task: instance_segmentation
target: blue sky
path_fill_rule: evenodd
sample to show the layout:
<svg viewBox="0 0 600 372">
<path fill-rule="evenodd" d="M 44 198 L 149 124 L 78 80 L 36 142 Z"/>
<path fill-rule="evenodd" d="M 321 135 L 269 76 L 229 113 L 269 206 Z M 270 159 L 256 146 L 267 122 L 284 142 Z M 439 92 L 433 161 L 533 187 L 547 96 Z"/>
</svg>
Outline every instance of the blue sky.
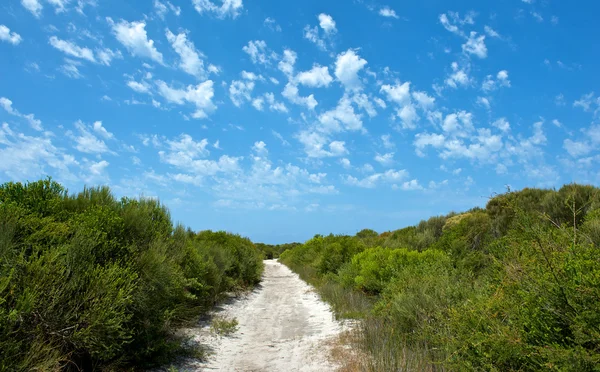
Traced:
<svg viewBox="0 0 600 372">
<path fill-rule="evenodd" d="M 597 21 L 600 4 L 590 1 L 574 3 L 555 0 L 459 1 L 334 1 L 164 0 L 127 2 L 112 0 L 7 0 L 0 5 L 0 181 L 26 181 L 51 176 L 75 192 L 85 185 L 110 185 L 117 195 L 156 197 L 168 205 L 175 220 L 197 229 L 226 229 L 269 244 L 305 240 L 317 233 L 355 233 L 364 227 L 384 231 L 417 223 L 422 218 L 485 204 L 492 194 L 528 186 L 557 187 L 570 182 L 599 184 L 600 142 L 600 50 Z"/>
</svg>

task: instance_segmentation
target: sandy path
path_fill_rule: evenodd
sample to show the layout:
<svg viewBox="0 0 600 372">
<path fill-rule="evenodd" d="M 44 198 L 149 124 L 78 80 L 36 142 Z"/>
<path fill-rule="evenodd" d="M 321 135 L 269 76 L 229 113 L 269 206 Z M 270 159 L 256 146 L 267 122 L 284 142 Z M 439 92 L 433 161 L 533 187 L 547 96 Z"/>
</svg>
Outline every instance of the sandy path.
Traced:
<svg viewBox="0 0 600 372">
<path fill-rule="evenodd" d="M 335 321 L 328 305 L 321 301 L 313 289 L 285 266 L 273 260 L 266 260 L 263 280 L 258 288 L 246 297 L 225 305 L 219 315 L 236 318 L 239 323 L 239 330 L 230 337 L 221 337 L 212 335 L 207 326 L 191 331 L 196 341 L 208 346 L 214 352 L 206 363 L 189 363 L 179 370 L 190 371 L 282 371 L 334 371 L 336 366 L 328 362 L 328 349 L 323 342 L 340 333 L 343 327 Z"/>
</svg>

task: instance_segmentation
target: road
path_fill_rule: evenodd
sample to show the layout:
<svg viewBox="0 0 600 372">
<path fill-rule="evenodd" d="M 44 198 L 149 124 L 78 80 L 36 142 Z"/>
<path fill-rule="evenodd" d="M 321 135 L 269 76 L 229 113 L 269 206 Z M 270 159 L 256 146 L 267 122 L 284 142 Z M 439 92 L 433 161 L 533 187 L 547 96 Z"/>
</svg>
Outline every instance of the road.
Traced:
<svg viewBox="0 0 600 372">
<path fill-rule="evenodd" d="M 323 372 L 336 370 L 336 366 L 328 360 L 329 352 L 327 341 L 332 339 L 342 331 L 342 325 L 335 321 L 328 305 L 321 301 L 314 289 L 303 281 L 287 267 L 273 260 L 266 260 L 263 278 L 260 286 L 248 295 L 223 306 L 217 314 L 229 318 L 235 318 L 239 323 L 238 331 L 230 336 L 218 336 L 211 333 L 207 325 L 191 332 L 195 341 L 207 346 L 213 351 L 207 362 L 189 362 L 178 370 L 191 371 L 288 371 Z"/>
</svg>

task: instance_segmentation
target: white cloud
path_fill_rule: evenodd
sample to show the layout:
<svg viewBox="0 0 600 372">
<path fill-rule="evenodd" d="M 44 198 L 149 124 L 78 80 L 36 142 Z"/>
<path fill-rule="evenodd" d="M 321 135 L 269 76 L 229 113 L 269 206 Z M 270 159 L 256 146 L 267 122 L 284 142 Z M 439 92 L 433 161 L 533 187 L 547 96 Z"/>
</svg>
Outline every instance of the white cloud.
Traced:
<svg viewBox="0 0 600 372">
<path fill-rule="evenodd" d="M 378 97 L 374 97 L 373 100 L 379 107 L 384 109 L 387 108 L 385 101 Z"/>
<path fill-rule="evenodd" d="M 585 111 L 590 111 L 591 108 L 594 102 L 594 92 L 590 92 L 590 93 L 582 95 L 582 97 L 578 100 L 574 101 L 573 106 L 574 107 L 580 107 Z"/>
<path fill-rule="evenodd" d="M 297 138 L 304 147 L 305 152 L 309 158 L 335 157 L 344 155 L 348 153 L 345 147 L 345 142 L 341 141 L 329 141 L 325 135 L 311 131 L 301 131 L 297 136 Z"/>
<path fill-rule="evenodd" d="M 416 122 L 420 119 L 413 104 L 409 103 L 404 106 L 398 110 L 397 116 L 401 119 L 402 123 L 402 129 L 416 129 Z"/>
<path fill-rule="evenodd" d="M 401 84 L 397 83 L 394 85 L 382 85 L 380 91 L 386 94 L 388 101 L 396 103 L 399 105 L 405 105 L 410 103 L 410 82 L 406 82 Z"/>
<path fill-rule="evenodd" d="M 75 177 L 71 173 L 69 167 L 77 165 L 77 163 L 72 155 L 66 155 L 63 150 L 59 149 L 52 144 L 51 137 L 47 132 L 42 136 L 37 137 L 33 136 L 28 136 L 22 133 L 14 133 L 10 128 L 7 123 L 3 123 L 0 127 L 0 142 L 3 146 L 0 149 L 0 171 L 12 179 L 30 179 L 42 177 L 50 173 L 60 175 L 61 178 L 73 179 Z M 46 167 L 53 168 L 49 171 Z"/>
<path fill-rule="evenodd" d="M 383 146 L 387 149 L 391 149 L 395 147 L 394 143 L 390 141 L 391 137 L 389 134 L 385 134 L 387 135 L 383 135 L 380 137 L 382 141 Z"/>
<path fill-rule="evenodd" d="M 423 188 L 416 179 L 413 179 L 413 180 L 405 182 L 402 185 L 402 190 L 409 191 L 422 190 Z"/>
<path fill-rule="evenodd" d="M 40 131 L 43 129 L 41 121 L 35 118 L 34 114 L 22 114 L 16 109 L 12 107 L 13 102 L 9 99 L 5 97 L 0 97 L 0 106 L 11 115 L 25 119 L 30 125 L 34 130 Z"/>
<path fill-rule="evenodd" d="M 75 141 L 76 146 L 74 147 L 79 151 L 84 153 L 93 154 L 101 154 L 111 152 L 105 142 L 94 135 L 90 130 L 94 130 L 94 128 L 86 125 L 81 121 L 77 121 L 75 124 L 76 129 L 79 131 L 79 136 L 70 131 L 66 132 L 68 137 Z"/>
<path fill-rule="evenodd" d="M 8 27 L 4 25 L 0 25 L 0 40 L 5 41 L 9 43 L 14 45 L 18 45 L 22 40 L 21 36 L 15 32 L 11 32 L 9 28 Z"/>
<path fill-rule="evenodd" d="M 487 75 L 486 78 L 482 84 L 482 90 L 486 92 L 492 91 L 500 87 L 510 87 L 511 85 L 508 74 L 508 71 L 502 70 L 497 73 L 496 80 L 492 79 L 492 75 Z"/>
<path fill-rule="evenodd" d="M 317 26 L 311 27 L 308 25 L 306 25 L 303 31 L 304 31 L 303 35 L 305 39 L 309 40 L 310 41 L 319 47 L 319 49 L 326 51 L 327 50 L 327 46 L 324 39 L 319 38 L 319 32 Z"/>
<path fill-rule="evenodd" d="M 348 50 L 338 55 L 335 64 L 335 75 L 337 78 L 347 90 L 359 90 L 363 88 L 358 74 L 364 67 L 367 63 L 367 61 L 356 54 L 354 50 L 348 48 Z"/>
<path fill-rule="evenodd" d="M 319 23 L 320 27 L 328 34 L 337 32 L 336 26 L 335 22 L 331 16 L 323 13 L 322 13 L 318 15 Z"/>
<path fill-rule="evenodd" d="M 424 110 L 428 110 L 432 109 L 435 104 L 435 98 L 430 96 L 425 92 L 421 92 L 417 91 L 412 93 L 413 98 L 417 103 L 419 107 Z"/>
<path fill-rule="evenodd" d="M 252 101 L 252 106 L 259 111 L 263 111 L 264 99 L 261 97 L 260 97 L 253 100 Z"/>
<path fill-rule="evenodd" d="M 321 66 L 316 63 L 311 70 L 300 72 L 296 77 L 296 81 L 301 84 L 310 87 L 327 87 L 331 83 L 333 79 L 329 73 L 329 70 L 327 66 Z"/>
<path fill-rule="evenodd" d="M 297 55 L 294 51 L 289 49 L 285 49 L 283 55 L 282 60 L 278 63 L 278 67 L 280 71 L 281 71 L 286 75 L 291 78 L 293 74 L 294 70 L 294 66 L 297 59 Z"/>
<path fill-rule="evenodd" d="M 478 96 L 476 100 L 476 103 L 481 106 L 489 110 L 491 107 L 491 105 L 489 99 L 485 97 Z"/>
<path fill-rule="evenodd" d="M 240 75 L 244 79 L 252 81 L 256 81 L 258 80 L 263 81 L 265 80 L 263 76 L 261 75 L 257 75 L 254 73 L 243 70 Z"/>
<path fill-rule="evenodd" d="M 155 48 L 153 40 L 149 39 L 145 28 L 147 24 L 143 21 L 137 21 L 130 22 L 123 20 L 116 23 L 108 16 L 107 20 L 112 29 L 113 33 L 118 41 L 127 48 L 132 55 L 151 59 L 163 65 L 163 55 Z"/>
<path fill-rule="evenodd" d="M 265 65 L 270 63 L 268 53 L 266 41 L 262 40 L 258 40 L 252 41 L 252 40 L 247 43 L 249 44 L 242 48 L 243 51 L 249 55 L 251 59 L 254 64 L 260 64 Z"/>
<path fill-rule="evenodd" d="M 364 188 L 374 188 L 380 183 L 393 183 L 400 182 L 408 177 L 409 173 L 405 170 L 398 170 L 390 169 L 383 173 L 376 173 L 368 176 L 360 180 L 355 177 L 349 175 L 345 177 L 345 181 L 347 184 Z"/>
<path fill-rule="evenodd" d="M 127 86 L 129 87 L 133 90 L 139 93 L 143 93 L 146 94 L 150 93 L 150 85 L 146 82 L 145 81 L 139 82 L 131 80 L 127 82 Z"/>
<path fill-rule="evenodd" d="M 352 100 L 357 106 L 357 107 L 362 109 L 366 111 L 369 116 L 370 117 L 374 117 L 378 114 L 374 107 L 369 98 L 366 94 L 363 93 L 353 94 Z"/>
<path fill-rule="evenodd" d="M 379 15 L 389 18 L 394 18 L 398 19 L 399 17 L 394 10 L 387 6 L 385 6 L 379 10 Z"/>
<path fill-rule="evenodd" d="M 80 47 L 75 44 L 71 42 L 62 40 L 57 38 L 56 36 L 51 36 L 49 40 L 50 45 L 68 55 L 78 58 L 87 60 L 91 62 L 96 62 L 93 52 L 90 48 Z"/>
<path fill-rule="evenodd" d="M 445 29 L 451 32 L 461 36 L 465 36 L 464 32 L 460 28 L 459 26 L 470 25 L 474 25 L 474 17 L 477 15 L 473 12 L 470 12 L 465 15 L 465 17 L 461 18 L 459 13 L 450 11 L 449 10 L 448 14 L 441 14 L 438 19 Z"/>
<path fill-rule="evenodd" d="M 281 134 L 273 130 L 271 131 L 273 135 L 274 136 L 280 140 L 281 144 L 284 146 L 289 146 L 290 144 Z"/>
<path fill-rule="evenodd" d="M 350 160 L 346 158 L 343 158 L 339 161 L 343 168 L 348 169 L 352 168 L 351 167 L 351 163 Z"/>
<path fill-rule="evenodd" d="M 89 168 L 90 173 L 94 175 L 99 175 L 103 174 L 105 170 L 108 166 L 109 164 L 110 163 L 104 160 L 102 160 L 98 162 L 92 162 L 92 163 Z"/>
<path fill-rule="evenodd" d="M 266 144 L 262 141 L 256 141 L 252 147 L 252 150 L 257 154 L 262 156 L 266 156 L 268 153 L 268 149 L 267 151 Z"/>
<path fill-rule="evenodd" d="M 178 6 L 174 6 L 171 2 L 167 1 L 166 4 L 163 3 L 158 0 L 154 0 L 154 8 L 158 16 L 163 20 L 165 16 L 168 12 L 170 10 L 178 17 L 181 13 L 181 8 Z"/>
<path fill-rule="evenodd" d="M 48 2 L 49 3 L 55 7 L 55 12 L 56 14 L 61 13 L 65 11 L 65 6 L 72 0 L 47 0 Z"/>
<path fill-rule="evenodd" d="M 444 135 L 438 134 L 431 134 L 424 132 L 426 133 L 420 133 L 415 136 L 414 147 L 415 145 L 417 155 L 424 156 L 424 152 L 423 151 L 427 146 L 431 146 L 435 148 L 441 148 L 444 144 L 446 139 Z"/>
<path fill-rule="evenodd" d="M 484 28 L 485 31 L 487 35 L 493 38 L 501 38 L 501 36 L 499 33 L 489 26 L 486 25 Z"/>
<path fill-rule="evenodd" d="M 37 18 L 38 18 L 42 15 L 41 14 L 43 7 L 40 1 L 41 0 L 21 0 L 21 4 Z"/>
<path fill-rule="evenodd" d="M 235 19 L 239 16 L 243 8 L 243 4 L 242 0 L 215 0 L 221 2 L 220 6 L 215 4 L 212 0 L 193 0 L 194 7 L 198 13 L 202 14 L 206 12 L 214 13 L 217 17 L 222 19 L 228 17 Z"/>
<path fill-rule="evenodd" d="M 383 166 L 389 166 L 394 163 L 394 154 L 392 151 L 391 153 L 381 154 L 377 154 L 374 158 L 374 160 L 381 164 Z"/>
<path fill-rule="evenodd" d="M 196 49 L 193 43 L 187 39 L 187 35 L 183 32 L 176 35 L 172 33 L 169 29 L 166 29 L 166 35 L 167 39 L 180 58 L 179 66 L 181 70 L 200 79 L 206 78 L 206 72 L 204 68 L 204 61 L 200 58 L 201 54 Z"/>
<path fill-rule="evenodd" d="M 290 82 L 291 83 L 287 83 L 282 93 L 283 96 L 291 102 L 298 105 L 306 106 L 308 109 L 313 110 L 319 104 L 315 99 L 313 93 L 306 97 L 299 96 L 299 90 L 297 86 Z"/>
<path fill-rule="evenodd" d="M 156 83 L 161 95 L 170 102 L 180 105 L 184 104 L 186 101 L 195 105 L 196 110 L 191 116 L 198 119 L 205 118 L 217 108 L 212 101 L 214 95 L 213 80 L 208 80 L 195 86 L 189 85 L 184 89 L 178 89 L 172 88 L 163 81 L 159 80 Z"/>
<path fill-rule="evenodd" d="M 322 125 L 319 129 L 325 132 L 338 132 L 346 130 L 355 131 L 363 129 L 362 124 L 361 115 L 355 113 L 355 112 L 350 99 L 345 94 L 339 101 L 335 109 L 327 111 L 319 116 L 319 121 Z"/>
<path fill-rule="evenodd" d="M 97 49 L 96 52 L 96 56 L 98 60 L 98 62 L 107 66 L 111 66 L 110 65 L 113 59 L 122 59 L 123 57 L 120 51 L 119 50 L 115 51 L 114 51 L 108 48 L 103 48 L 105 49 Z"/>
<path fill-rule="evenodd" d="M 573 157 L 580 157 L 589 154 L 593 150 L 593 146 L 587 142 L 582 142 L 574 141 L 570 139 L 565 139 L 563 145 L 563 146 L 568 153 Z"/>
<path fill-rule="evenodd" d="M 462 45 L 462 49 L 464 53 L 475 55 L 479 58 L 483 59 L 487 57 L 487 48 L 485 44 L 485 35 L 477 36 L 477 32 L 471 31 L 467 40 L 466 43 Z"/>
<path fill-rule="evenodd" d="M 106 139 L 110 139 L 114 138 L 114 137 L 113 133 L 107 131 L 103 126 L 101 121 L 97 121 L 93 123 L 93 130 L 102 137 Z"/>
<path fill-rule="evenodd" d="M 78 61 L 66 58 L 65 59 L 65 64 L 61 65 L 59 69 L 62 73 L 71 78 L 76 79 L 83 77 L 78 68 L 78 67 L 82 65 L 82 63 Z"/>
<path fill-rule="evenodd" d="M 272 18 L 268 17 L 264 19 L 263 25 L 264 25 L 272 30 L 272 31 L 281 32 L 282 30 L 281 26 L 277 24 L 277 22 Z"/>
<path fill-rule="evenodd" d="M 445 81 L 446 85 L 456 89 L 459 85 L 463 86 L 467 86 L 471 84 L 471 80 L 468 75 L 468 66 L 466 67 L 460 68 L 457 62 L 453 62 L 451 65 L 452 71 L 453 71 Z"/>
<path fill-rule="evenodd" d="M 460 136 L 465 136 L 469 132 L 473 130 L 472 118 L 472 114 L 463 110 L 456 113 L 452 113 L 447 115 L 444 120 L 442 124 L 442 128 L 445 132 L 454 134 Z"/>
<path fill-rule="evenodd" d="M 229 91 L 230 98 L 235 106 L 239 107 L 246 101 L 251 101 L 251 95 L 256 83 L 252 81 L 243 81 L 235 80 L 230 84 Z"/>
<path fill-rule="evenodd" d="M 497 128 L 504 132 L 506 132 L 510 131 L 510 125 L 506 118 L 502 117 L 493 122 L 492 125 Z"/>
<path fill-rule="evenodd" d="M 266 101 L 269 105 L 269 110 L 284 113 L 288 113 L 288 110 L 284 103 L 281 102 L 276 100 L 274 94 L 272 93 L 266 93 L 265 92 L 264 97 Z"/>
<path fill-rule="evenodd" d="M 532 11 L 531 14 L 536 20 L 536 21 L 541 22 L 543 22 L 544 19 L 541 14 L 537 13 L 539 12 Z"/>
</svg>

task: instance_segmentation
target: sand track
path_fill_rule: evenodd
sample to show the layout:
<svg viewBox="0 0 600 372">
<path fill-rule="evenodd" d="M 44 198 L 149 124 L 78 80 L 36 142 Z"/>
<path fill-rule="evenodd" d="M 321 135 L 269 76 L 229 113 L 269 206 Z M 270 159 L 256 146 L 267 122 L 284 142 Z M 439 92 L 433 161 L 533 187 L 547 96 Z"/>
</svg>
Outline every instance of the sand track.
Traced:
<svg viewBox="0 0 600 372">
<path fill-rule="evenodd" d="M 212 334 L 208 325 L 187 331 L 195 341 L 207 346 L 213 352 L 206 363 L 188 361 L 178 369 L 185 371 L 277 371 L 333 371 L 337 368 L 328 359 L 329 351 L 325 341 L 332 339 L 342 331 L 342 325 L 335 321 L 328 305 L 321 301 L 314 289 L 303 281 L 287 267 L 273 260 L 266 260 L 262 284 L 248 295 L 222 306 L 216 314 L 230 318 L 236 318 L 239 323 L 239 330 L 229 337 L 223 337 Z"/>
</svg>

